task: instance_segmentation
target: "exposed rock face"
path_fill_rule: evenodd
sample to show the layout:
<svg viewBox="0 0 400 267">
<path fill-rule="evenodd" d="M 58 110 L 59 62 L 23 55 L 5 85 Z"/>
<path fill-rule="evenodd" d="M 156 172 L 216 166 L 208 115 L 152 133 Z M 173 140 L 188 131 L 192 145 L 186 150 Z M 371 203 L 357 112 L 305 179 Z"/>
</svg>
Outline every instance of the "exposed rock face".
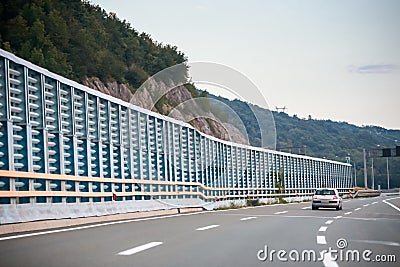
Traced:
<svg viewBox="0 0 400 267">
<path fill-rule="evenodd" d="M 171 84 L 167 85 L 162 82 L 148 81 L 145 87 L 139 89 L 134 93 L 125 85 L 114 82 L 110 82 L 105 84 L 97 78 L 88 78 L 83 81 L 83 84 L 91 88 L 112 96 L 121 99 L 134 105 L 142 107 L 164 115 L 167 115 L 181 121 L 187 122 L 200 131 L 204 133 L 215 137 L 221 139 L 243 144 L 249 144 L 248 138 L 241 132 L 231 124 L 221 122 L 207 107 L 207 99 L 192 98 L 191 94 L 187 88 L 181 85 L 175 87 Z M 158 105 L 159 111 L 155 106 L 162 96 L 165 96 L 161 105 Z"/>
<path fill-rule="evenodd" d="M 97 78 L 88 78 L 83 81 L 84 85 L 90 88 L 97 90 L 101 92 L 112 96 L 123 100 L 127 102 L 129 102 L 133 95 L 131 91 L 127 86 L 123 84 L 119 84 L 116 82 L 110 82 L 106 84 L 105 84 Z"/>
</svg>

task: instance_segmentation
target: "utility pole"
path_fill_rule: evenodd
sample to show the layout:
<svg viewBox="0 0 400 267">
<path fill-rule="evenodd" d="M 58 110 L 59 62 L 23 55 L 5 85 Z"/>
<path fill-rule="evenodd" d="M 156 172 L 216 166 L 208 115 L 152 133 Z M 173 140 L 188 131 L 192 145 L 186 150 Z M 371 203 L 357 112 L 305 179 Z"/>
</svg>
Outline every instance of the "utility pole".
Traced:
<svg viewBox="0 0 400 267">
<path fill-rule="evenodd" d="M 364 168 L 364 187 L 367 188 L 367 171 L 366 156 L 366 150 L 364 147 L 363 152 Z"/>
<path fill-rule="evenodd" d="M 371 166 L 371 174 L 372 184 L 372 188 L 374 191 L 374 159 L 372 156 L 371 161 L 372 161 Z"/>
<path fill-rule="evenodd" d="M 389 170 L 389 166 L 388 157 L 386 158 L 387 162 L 387 167 L 386 165 L 387 169 L 387 188 L 389 191 L 390 186 L 389 185 L 389 176 L 390 178 Z"/>
<path fill-rule="evenodd" d="M 355 161 L 353 161 L 354 165 L 354 186 L 357 187 L 357 178 L 356 165 Z"/>
</svg>

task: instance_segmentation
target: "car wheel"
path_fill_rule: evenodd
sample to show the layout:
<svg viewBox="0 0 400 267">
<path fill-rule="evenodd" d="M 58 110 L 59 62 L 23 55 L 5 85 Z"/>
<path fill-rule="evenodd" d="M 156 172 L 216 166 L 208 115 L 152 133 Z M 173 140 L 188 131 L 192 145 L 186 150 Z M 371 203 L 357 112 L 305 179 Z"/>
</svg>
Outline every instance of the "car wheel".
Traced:
<svg viewBox="0 0 400 267">
<path fill-rule="evenodd" d="M 336 210 L 341 210 L 341 206 L 339 204 L 336 208 Z"/>
</svg>

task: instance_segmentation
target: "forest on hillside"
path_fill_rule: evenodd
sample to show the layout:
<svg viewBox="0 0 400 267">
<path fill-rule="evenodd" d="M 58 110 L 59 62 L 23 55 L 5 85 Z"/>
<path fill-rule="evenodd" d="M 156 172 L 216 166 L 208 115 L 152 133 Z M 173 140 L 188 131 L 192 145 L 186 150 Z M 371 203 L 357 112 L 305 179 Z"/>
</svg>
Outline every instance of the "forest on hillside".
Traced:
<svg viewBox="0 0 400 267">
<path fill-rule="evenodd" d="M 297 115 L 291 116 L 283 112 L 278 112 L 272 111 L 276 127 L 277 143 L 277 150 L 294 153 L 305 154 L 310 156 L 345 162 L 347 157 L 350 157 L 352 164 L 356 166 L 357 174 L 357 184 L 362 186 L 364 181 L 363 166 L 363 149 L 376 153 L 381 153 L 383 148 L 393 148 L 397 145 L 400 145 L 400 130 L 388 130 L 384 128 L 375 126 L 366 126 L 360 127 L 344 122 L 337 122 L 330 120 L 317 120 L 310 118 L 299 118 Z M 255 112 L 258 118 L 262 118 L 264 114 L 270 111 L 240 100 L 230 100 L 220 96 L 208 95 L 227 105 L 239 116 L 246 128 L 249 138 L 250 144 L 254 146 L 260 146 L 260 140 L 259 127 L 266 127 L 262 121 L 257 122 Z M 382 188 L 387 188 L 387 181 L 386 158 L 380 157 L 375 157 L 374 162 L 375 187 L 380 184 Z M 400 157 L 390 157 L 389 162 L 390 187 L 400 187 Z M 367 159 L 368 175 L 368 185 L 371 186 L 371 171 L 372 161 L 370 157 Z M 226 113 L 223 117 L 229 121 L 229 117 Z M 218 111 L 218 106 L 214 107 Z"/>
<path fill-rule="evenodd" d="M 5 0 L 0 2 L 0 40 L 1 48 L 56 73 L 79 82 L 88 77 L 97 77 L 104 82 L 113 81 L 126 84 L 133 90 L 137 88 L 150 76 L 166 68 L 186 61 L 185 55 L 178 50 L 176 46 L 166 45 L 154 41 L 149 34 L 137 32 L 126 20 L 121 21 L 114 13 L 108 13 L 99 6 L 92 5 L 89 1 L 71 0 Z M 187 71 L 181 74 L 186 75 Z"/>
</svg>

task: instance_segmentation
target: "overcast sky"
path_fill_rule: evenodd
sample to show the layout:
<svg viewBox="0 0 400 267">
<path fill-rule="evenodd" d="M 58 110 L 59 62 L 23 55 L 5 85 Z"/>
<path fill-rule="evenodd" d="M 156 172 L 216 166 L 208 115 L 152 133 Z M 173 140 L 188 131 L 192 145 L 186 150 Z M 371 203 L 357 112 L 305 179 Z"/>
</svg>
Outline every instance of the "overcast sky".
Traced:
<svg viewBox="0 0 400 267">
<path fill-rule="evenodd" d="M 115 12 L 120 19 L 126 19 L 136 30 L 150 34 L 154 41 L 175 45 L 186 55 L 189 61 L 204 61 L 224 64 L 246 75 L 259 89 L 265 97 L 270 108 L 287 106 L 289 115 L 297 114 L 300 118 L 310 115 L 314 118 L 348 122 L 357 125 L 376 125 L 391 129 L 400 129 L 400 1 L 395 0 L 297 1 L 276 0 L 254 1 L 203 0 L 199 1 L 175 0 L 161 1 L 97 0 L 92 0 L 93 4 L 98 4 L 108 12 Z M 214 93 L 224 96 L 229 96 L 225 90 L 206 88 Z M 258 101 L 250 96 L 240 95 L 253 103 Z"/>
</svg>

